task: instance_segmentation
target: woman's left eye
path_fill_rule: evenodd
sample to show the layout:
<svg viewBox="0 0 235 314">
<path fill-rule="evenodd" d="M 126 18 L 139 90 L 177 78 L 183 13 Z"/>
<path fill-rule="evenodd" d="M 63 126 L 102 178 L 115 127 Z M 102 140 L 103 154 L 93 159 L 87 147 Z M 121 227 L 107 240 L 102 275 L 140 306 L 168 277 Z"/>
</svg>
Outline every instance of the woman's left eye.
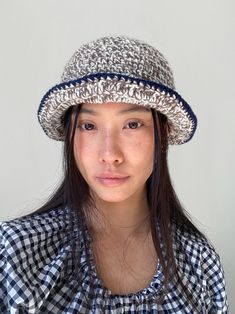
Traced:
<svg viewBox="0 0 235 314">
<path fill-rule="evenodd" d="M 144 124 L 138 121 L 132 121 L 127 124 L 127 126 L 130 126 L 126 128 L 130 129 L 135 129 L 139 128 Z"/>
</svg>

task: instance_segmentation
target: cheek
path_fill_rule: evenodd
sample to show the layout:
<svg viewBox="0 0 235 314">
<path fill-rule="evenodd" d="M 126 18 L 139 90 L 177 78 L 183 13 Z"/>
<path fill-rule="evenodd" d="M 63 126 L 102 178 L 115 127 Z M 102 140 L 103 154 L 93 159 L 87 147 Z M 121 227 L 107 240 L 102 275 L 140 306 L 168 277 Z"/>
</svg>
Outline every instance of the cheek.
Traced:
<svg viewBox="0 0 235 314">
<path fill-rule="evenodd" d="M 140 136 L 134 141 L 129 143 L 129 147 L 130 147 L 129 151 L 131 152 L 132 150 L 132 155 L 137 159 L 142 160 L 143 163 L 149 163 L 153 162 L 154 158 L 155 145 L 154 140 L 154 135 L 153 137 L 151 133 L 150 135 L 146 136 Z"/>
<path fill-rule="evenodd" d="M 152 168 L 154 157 L 154 140 L 151 136 L 147 137 L 145 136 L 141 137 L 141 135 L 139 138 L 128 143 L 126 152 L 127 151 L 129 156 L 129 160 L 132 160 L 133 164 L 140 165 L 144 166 L 146 170 L 151 170 Z"/>
<path fill-rule="evenodd" d="M 86 146 L 84 146 L 81 140 L 79 140 L 74 141 L 74 155 L 76 162 L 77 165 L 80 170 L 83 164 L 86 160 L 85 156 L 87 155 L 87 150 Z"/>
<path fill-rule="evenodd" d="M 82 139 L 79 139 L 79 142 L 78 140 L 74 141 L 74 156 L 76 161 L 77 167 L 81 170 L 85 168 L 92 158 L 94 161 L 94 152 L 92 148 L 92 145 L 90 145 L 83 143 Z"/>
<path fill-rule="evenodd" d="M 151 169 L 152 168 L 154 157 L 154 143 L 150 141 L 149 142 L 145 142 L 143 146 L 142 144 L 141 150 L 142 154 L 142 158 L 147 167 L 148 165 Z"/>
</svg>

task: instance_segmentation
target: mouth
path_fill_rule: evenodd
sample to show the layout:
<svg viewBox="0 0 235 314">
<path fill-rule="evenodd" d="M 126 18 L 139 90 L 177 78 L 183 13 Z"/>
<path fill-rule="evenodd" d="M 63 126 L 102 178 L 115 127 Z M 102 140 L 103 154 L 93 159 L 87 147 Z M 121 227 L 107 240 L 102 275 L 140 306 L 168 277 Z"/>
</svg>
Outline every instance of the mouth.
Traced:
<svg viewBox="0 0 235 314">
<path fill-rule="evenodd" d="M 130 178 L 129 176 L 125 177 L 117 177 L 113 176 L 115 177 L 97 177 L 98 182 L 105 186 L 118 186 L 124 183 Z"/>
</svg>

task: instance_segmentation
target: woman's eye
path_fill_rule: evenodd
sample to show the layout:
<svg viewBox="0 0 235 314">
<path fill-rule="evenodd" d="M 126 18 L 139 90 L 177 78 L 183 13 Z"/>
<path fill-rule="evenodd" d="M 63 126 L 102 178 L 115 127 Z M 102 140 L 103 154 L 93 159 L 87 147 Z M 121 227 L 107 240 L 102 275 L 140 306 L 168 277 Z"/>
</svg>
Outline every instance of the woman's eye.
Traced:
<svg viewBox="0 0 235 314">
<path fill-rule="evenodd" d="M 88 131 L 93 130 L 94 125 L 90 123 L 83 123 L 79 125 L 78 124 L 78 128 L 82 129 L 83 130 Z"/>
<path fill-rule="evenodd" d="M 137 121 L 134 121 L 130 122 L 126 125 L 130 127 L 128 127 L 126 128 L 132 129 L 136 129 L 142 126 L 142 123 Z"/>
<path fill-rule="evenodd" d="M 82 130 L 83 131 L 90 131 L 94 130 L 95 127 L 94 124 L 86 122 L 87 123 L 82 123 L 78 125 L 78 128 Z M 139 128 L 144 124 L 138 121 L 132 121 L 128 123 L 127 123 L 125 127 L 125 128 L 130 129 L 135 129 Z"/>
</svg>

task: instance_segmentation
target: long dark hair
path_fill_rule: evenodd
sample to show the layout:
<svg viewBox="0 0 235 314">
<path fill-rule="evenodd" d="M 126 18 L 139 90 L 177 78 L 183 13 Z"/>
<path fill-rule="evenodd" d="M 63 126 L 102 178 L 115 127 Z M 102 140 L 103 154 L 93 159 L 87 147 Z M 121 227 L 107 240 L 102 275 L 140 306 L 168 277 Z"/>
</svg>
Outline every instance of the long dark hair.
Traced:
<svg viewBox="0 0 235 314">
<path fill-rule="evenodd" d="M 193 223 L 185 209 L 181 205 L 172 185 L 169 173 L 167 157 L 168 153 L 168 139 L 167 134 L 170 128 L 167 117 L 151 108 L 154 125 L 155 151 L 153 171 L 146 183 L 147 187 L 147 197 L 150 213 L 151 232 L 156 252 L 163 269 L 164 279 L 164 289 L 156 300 L 157 304 L 162 302 L 166 293 L 170 281 L 174 279 L 177 285 L 181 286 L 187 298 L 193 305 L 196 309 L 192 294 L 183 283 L 178 271 L 173 248 L 172 225 L 175 224 L 179 228 L 185 228 L 200 235 L 201 237 L 206 238 Z M 86 235 L 87 211 L 94 211 L 95 205 L 89 193 L 89 187 L 78 169 L 74 156 L 73 144 L 77 121 L 81 105 L 69 107 L 62 119 L 65 131 L 64 152 L 63 166 L 64 174 L 61 183 L 49 200 L 41 207 L 27 216 L 48 212 L 54 209 L 67 207 L 71 209 L 69 219 L 67 241 L 69 241 L 71 249 L 71 257 L 73 268 L 72 272 L 65 272 L 69 279 L 74 278 L 79 281 L 79 262 L 80 251 L 79 242 L 74 235 L 74 228 L 79 227 L 82 233 L 85 245 L 85 250 L 88 262 L 89 260 L 89 246 L 86 240 Z M 87 301 L 87 306 L 89 306 L 89 295 Z M 73 115 L 74 121 L 71 120 Z M 69 262 L 67 267 L 69 270 Z"/>
</svg>

